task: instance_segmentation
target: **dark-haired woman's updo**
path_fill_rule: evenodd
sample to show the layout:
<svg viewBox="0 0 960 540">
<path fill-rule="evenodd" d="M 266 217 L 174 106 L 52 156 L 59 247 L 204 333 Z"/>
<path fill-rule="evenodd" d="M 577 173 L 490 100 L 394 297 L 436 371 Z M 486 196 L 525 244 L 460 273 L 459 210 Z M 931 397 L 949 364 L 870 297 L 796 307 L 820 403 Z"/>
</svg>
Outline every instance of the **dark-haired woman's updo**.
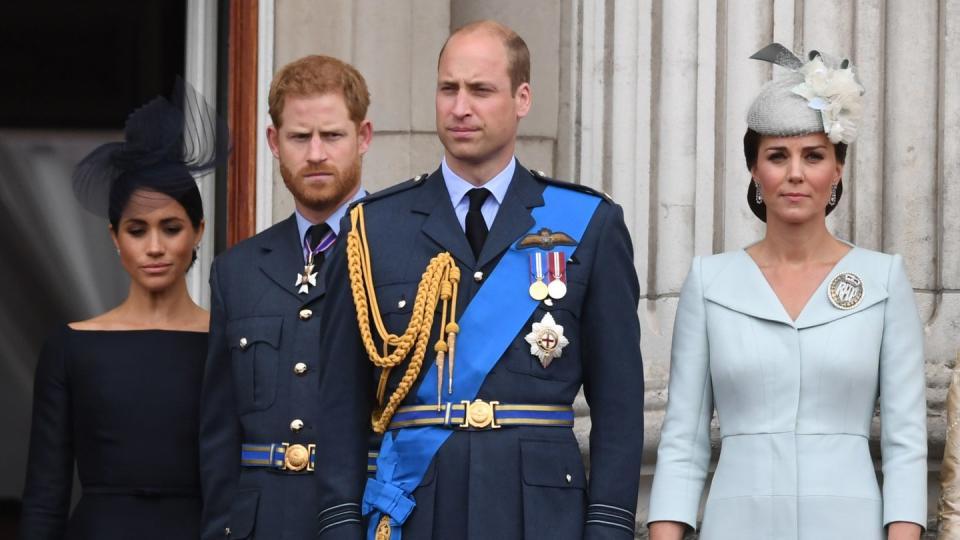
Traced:
<svg viewBox="0 0 960 540">
<path fill-rule="evenodd" d="M 121 217 L 136 192 L 146 197 L 148 193 L 161 194 L 170 197 L 182 206 L 195 232 L 199 228 L 204 216 L 201 194 L 195 180 L 185 167 L 173 165 L 169 165 L 164 168 L 169 174 L 166 181 L 159 181 L 152 175 L 158 171 L 154 171 L 148 176 L 144 176 L 133 173 L 124 173 L 111 184 L 109 195 L 108 210 L 108 219 L 113 230 L 117 231 Z M 194 250 L 188 270 L 192 267 L 197 258 L 196 250 Z"/>
<path fill-rule="evenodd" d="M 759 148 L 762 135 L 749 127 L 743 138 L 743 146 L 747 169 L 752 170 L 756 164 L 759 157 Z M 748 184 L 748 190 L 747 194 L 748 204 L 754 214 L 762 221 L 766 222 L 766 205 L 762 202 L 757 203 L 756 188 L 756 183 L 751 180 Z M 832 143 L 837 162 L 843 165 L 845 162 L 848 146 L 845 142 Z M 824 214 L 829 215 L 836 207 L 843 194 L 843 183 L 841 178 L 836 185 L 836 196 L 832 204 L 828 203 Z"/>
<path fill-rule="evenodd" d="M 118 226 L 120 219 L 132 196 L 138 190 L 144 190 L 161 194 L 168 196 L 178 202 L 184 209 L 194 229 L 198 229 L 204 217 L 201 195 L 198 186 L 188 171 L 185 169 L 180 172 L 183 176 L 171 182 L 161 182 L 153 181 L 131 174 L 124 174 L 112 184 L 109 195 L 108 218 L 109 222 L 115 230 Z M 176 175 L 178 171 L 170 171 Z"/>
<path fill-rule="evenodd" d="M 744 154 L 748 170 L 752 170 L 758 161 L 761 136 L 790 137 L 823 132 L 833 146 L 837 162 L 845 164 L 848 144 L 855 140 L 862 113 L 861 101 L 863 89 L 857 80 L 849 60 L 836 58 L 814 50 L 809 53 L 806 62 L 779 43 L 771 43 L 750 57 L 786 68 L 772 80 L 763 85 L 750 107 L 747 116 L 748 128 L 743 139 Z M 766 222 L 766 206 L 757 196 L 757 184 L 752 179 L 748 184 L 747 200 L 750 208 L 759 219 Z M 828 215 L 836 206 L 842 194 L 842 180 L 836 184 L 836 190 L 825 210 Z"/>
<path fill-rule="evenodd" d="M 225 123 L 195 90 L 179 78 L 170 99 L 157 97 L 131 113 L 125 122 L 124 141 L 106 143 L 96 148 L 77 165 L 72 176 L 73 190 L 79 202 L 94 214 L 106 217 L 116 231 L 122 215 L 133 197 L 148 199 L 150 193 L 165 195 L 175 200 L 183 207 L 195 231 L 199 228 L 204 215 L 201 197 L 195 177 L 214 169 L 218 163 L 223 163 L 228 152 L 228 135 Z"/>
</svg>

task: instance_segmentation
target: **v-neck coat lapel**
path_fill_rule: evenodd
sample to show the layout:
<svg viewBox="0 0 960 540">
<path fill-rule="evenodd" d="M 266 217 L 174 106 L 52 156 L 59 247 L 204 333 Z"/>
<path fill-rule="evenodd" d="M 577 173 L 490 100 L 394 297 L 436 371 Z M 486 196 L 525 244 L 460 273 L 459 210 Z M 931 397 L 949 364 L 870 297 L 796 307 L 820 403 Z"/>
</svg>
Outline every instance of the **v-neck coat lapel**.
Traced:
<svg viewBox="0 0 960 540">
<path fill-rule="evenodd" d="M 827 275 L 811 296 L 796 320 L 791 319 L 760 269 L 744 250 L 740 250 L 724 254 L 718 258 L 719 268 L 711 282 L 704 288 L 704 299 L 752 317 L 781 323 L 801 329 L 823 324 L 858 313 L 887 298 L 885 286 L 886 278 L 869 260 L 865 250 L 853 248 Z M 836 307 L 829 301 L 828 290 L 830 282 L 838 275 L 845 272 L 852 272 L 860 277 L 864 287 L 863 297 L 858 306 L 845 310 Z"/>
</svg>

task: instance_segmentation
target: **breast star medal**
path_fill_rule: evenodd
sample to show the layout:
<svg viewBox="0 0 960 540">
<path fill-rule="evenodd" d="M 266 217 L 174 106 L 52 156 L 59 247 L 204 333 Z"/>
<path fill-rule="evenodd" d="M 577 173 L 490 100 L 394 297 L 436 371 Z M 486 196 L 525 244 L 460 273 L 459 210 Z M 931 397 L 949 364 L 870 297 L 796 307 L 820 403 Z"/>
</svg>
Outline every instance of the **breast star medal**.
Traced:
<svg viewBox="0 0 960 540">
<path fill-rule="evenodd" d="M 533 322 L 532 331 L 525 336 L 525 340 L 530 344 L 530 353 L 538 358 L 542 366 L 546 369 L 554 359 L 561 356 L 563 348 L 569 344 L 568 340 L 563 334 L 563 326 L 557 324 L 550 313 L 546 313 L 540 322 Z"/>
<path fill-rule="evenodd" d="M 312 253 L 307 263 L 304 268 L 304 273 L 298 273 L 295 285 L 298 289 L 298 294 L 308 294 L 310 286 L 317 286 L 317 272 L 314 271 L 315 266 L 313 263 Z"/>
<path fill-rule="evenodd" d="M 828 290 L 828 296 L 831 303 L 837 308 L 843 310 L 847 310 L 852 309 L 860 303 L 863 297 L 863 282 L 856 274 L 845 272 L 837 275 L 830 283 Z"/>
</svg>

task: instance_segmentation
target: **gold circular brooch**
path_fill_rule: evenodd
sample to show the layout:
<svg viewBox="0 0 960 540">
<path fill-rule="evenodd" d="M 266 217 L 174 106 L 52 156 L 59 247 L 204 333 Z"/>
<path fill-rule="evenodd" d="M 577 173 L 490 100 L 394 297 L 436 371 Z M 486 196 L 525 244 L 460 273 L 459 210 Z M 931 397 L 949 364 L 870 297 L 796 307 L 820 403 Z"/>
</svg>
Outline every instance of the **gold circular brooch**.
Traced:
<svg viewBox="0 0 960 540">
<path fill-rule="evenodd" d="M 863 297 L 863 282 L 857 275 L 847 272 L 836 275 L 830 283 L 828 290 L 828 296 L 831 303 L 838 309 L 847 310 L 854 308 L 860 303 Z"/>
</svg>

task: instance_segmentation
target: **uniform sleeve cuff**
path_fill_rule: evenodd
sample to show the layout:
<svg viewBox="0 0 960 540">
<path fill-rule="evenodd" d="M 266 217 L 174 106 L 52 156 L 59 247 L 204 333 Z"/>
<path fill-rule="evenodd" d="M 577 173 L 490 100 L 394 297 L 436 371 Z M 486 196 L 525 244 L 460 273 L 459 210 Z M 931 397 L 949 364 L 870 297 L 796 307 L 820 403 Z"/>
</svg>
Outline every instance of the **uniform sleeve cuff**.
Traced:
<svg viewBox="0 0 960 540">
<path fill-rule="evenodd" d="M 342 538 L 358 538 L 362 533 L 361 526 L 362 522 L 359 503 L 345 503 L 327 508 L 318 514 L 319 523 L 318 536 L 325 539 Z"/>
<path fill-rule="evenodd" d="M 592 539 L 615 538 L 634 538 L 636 525 L 634 513 L 627 509 L 613 505 L 596 503 L 588 505 L 585 520 L 585 536 Z"/>
</svg>

